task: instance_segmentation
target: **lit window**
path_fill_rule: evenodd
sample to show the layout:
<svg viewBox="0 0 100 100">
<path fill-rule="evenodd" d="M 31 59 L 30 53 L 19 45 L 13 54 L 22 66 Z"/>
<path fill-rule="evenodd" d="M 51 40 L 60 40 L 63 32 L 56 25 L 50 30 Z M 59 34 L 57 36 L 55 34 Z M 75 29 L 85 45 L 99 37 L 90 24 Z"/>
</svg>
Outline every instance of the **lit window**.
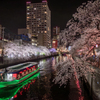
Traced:
<svg viewBox="0 0 100 100">
<path fill-rule="evenodd" d="M 35 43 L 32 43 L 32 45 L 35 45 Z"/>
<path fill-rule="evenodd" d="M 36 8 L 33 9 L 36 10 Z"/>
<path fill-rule="evenodd" d="M 33 38 L 32 41 L 34 42 Z"/>
<path fill-rule="evenodd" d="M 30 8 L 30 6 L 27 6 L 27 8 Z"/>
<path fill-rule="evenodd" d="M 27 19 L 29 18 L 28 16 Z"/>
<path fill-rule="evenodd" d="M 27 18 L 27 21 L 29 21 L 29 18 Z"/>
<path fill-rule="evenodd" d="M 44 13 L 46 14 L 48 12 L 45 11 Z"/>
<path fill-rule="evenodd" d="M 48 32 L 50 30 L 48 26 Z"/>
<path fill-rule="evenodd" d="M 47 33 L 47 31 L 44 32 Z"/>
<path fill-rule="evenodd" d="M 53 43 L 56 43 L 56 41 L 53 41 Z"/>
<path fill-rule="evenodd" d="M 26 28 L 29 29 L 29 27 Z"/>
<path fill-rule="evenodd" d="M 40 20 L 40 18 L 36 19 L 39 20 Z"/>
</svg>

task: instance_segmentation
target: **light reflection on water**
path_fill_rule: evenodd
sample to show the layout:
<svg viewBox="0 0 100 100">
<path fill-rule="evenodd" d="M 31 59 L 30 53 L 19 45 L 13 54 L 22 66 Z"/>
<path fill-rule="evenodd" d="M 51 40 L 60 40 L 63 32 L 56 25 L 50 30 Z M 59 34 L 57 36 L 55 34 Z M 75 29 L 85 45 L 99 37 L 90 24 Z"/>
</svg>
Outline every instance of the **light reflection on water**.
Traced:
<svg viewBox="0 0 100 100">
<path fill-rule="evenodd" d="M 44 79 L 42 80 L 45 80 L 47 79 L 47 76 L 46 75 L 51 73 L 52 71 L 51 66 L 52 68 L 52 63 L 56 62 L 55 61 L 55 58 L 59 59 L 57 58 L 59 57 L 52 57 L 54 58 L 40 60 L 38 63 L 39 63 L 40 69 L 39 73 L 37 73 L 37 77 L 35 74 L 35 78 L 33 75 L 30 82 L 29 78 L 28 80 L 29 80 L 26 84 L 25 82 L 27 81 L 25 81 L 22 83 L 12 87 L 2 88 L 0 91 L 0 100 L 15 100 L 13 99 L 17 100 L 18 98 L 18 100 L 23 97 L 23 99 L 21 100 L 26 100 L 27 95 L 28 95 L 30 94 L 26 94 L 30 91 L 31 86 L 32 87 L 34 88 L 34 86 L 37 87 L 40 87 L 38 85 L 35 86 L 35 81 L 36 81 L 36 85 L 37 84 L 41 84 L 40 80 Z M 40 79 L 35 79 L 38 78 L 39 78 L 40 76 Z M 42 76 L 42 79 L 41 78 Z M 25 91 L 26 90 L 28 91 Z"/>
<path fill-rule="evenodd" d="M 56 70 L 55 66 L 59 61 L 63 61 L 64 59 L 65 58 L 57 57 L 51 57 L 53 58 L 45 59 L 41 60 L 38 62 L 40 67 L 40 75 L 39 79 L 36 79 L 35 83 L 30 85 L 30 86 L 29 90 L 25 92 L 24 90 L 25 89 L 22 89 L 24 92 L 20 93 L 22 92 L 18 92 L 17 94 L 17 98 L 16 95 L 14 96 L 13 97 L 14 100 L 20 100 L 20 98 L 23 98 L 23 100 L 32 100 L 30 99 L 35 100 L 33 99 L 37 98 L 37 100 L 42 100 L 39 98 L 44 98 L 45 99 L 47 95 L 50 96 L 50 93 L 49 94 L 45 94 L 49 92 L 48 91 L 50 92 L 51 83 L 50 84 L 51 74 Z M 39 96 L 37 96 L 38 93 Z M 48 98 L 50 99 L 51 97 Z M 33 91 L 32 89 L 33 87 Z M 32 95 L 33 94 L 35 95 Z M 27 98 L 24 98 L 25 97 Z"/>
<path fill-rule="evenodd" d="M 61 57 L 63 56 L 55 56 L 57 57 L 53 57 L 46 59 L 41 60 L 38 62 L 40 67 L 40 72 L 39 70 L 40 76 L 38 76 L 34 81 L 34 78 L 32 79 L 33 81 L 30 82 L 20 88 L 15 95 L 11 96 L 13 97 L 9 99 L 4 99 L 7 100 L 69 100 L 68 98 L 70 90 L 69 92 L 69 81 L 68 84 L 65 89 L 63 85 L 60 89 L 59 86 L 60 85 L 55 85 L 52 81 L 52 80 L 55 76 L 57 69 L 56 64 L 57 64 L 61 61 L 66 61 L 67 56 L 66 58 L 66 56 Z M 7 91 L 17 88 L 17 86 L 8 88 L 9 90 Z M 3 98 L 2 100 L 4 100 Z"/>
</svg>

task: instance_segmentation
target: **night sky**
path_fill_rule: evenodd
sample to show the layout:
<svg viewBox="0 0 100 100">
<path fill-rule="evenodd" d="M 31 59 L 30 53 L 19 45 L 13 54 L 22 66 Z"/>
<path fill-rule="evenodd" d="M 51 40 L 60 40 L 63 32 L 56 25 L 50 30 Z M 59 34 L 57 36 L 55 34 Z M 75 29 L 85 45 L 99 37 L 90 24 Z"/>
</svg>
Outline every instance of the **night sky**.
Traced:
<svg viewBox="0 0 100 100">
<path fill-rule="evenodd" d="M 18 28 L 25 28 L 26 26 L 26 1 L 30 1 L 34 3 L 37 2 L 41 2 L 41 0 L 0 0 L 0 24 L 7 28 L 9 30 L 14 33 L 17 33 Z M 59 0 L 61 1 L 57 0 L 47 0 L 48 2 L 49 7 L 51 11 L 51 28 L 55 26 L 59 26 L 61 29 L 62 31 L 66 26 L 66 24 L 68 20 L 72 18 L 72 13 L 73 15 L 76 11 L 76 8 L 84 2 L 88 1 L 86 0 Z"/>
</svg>

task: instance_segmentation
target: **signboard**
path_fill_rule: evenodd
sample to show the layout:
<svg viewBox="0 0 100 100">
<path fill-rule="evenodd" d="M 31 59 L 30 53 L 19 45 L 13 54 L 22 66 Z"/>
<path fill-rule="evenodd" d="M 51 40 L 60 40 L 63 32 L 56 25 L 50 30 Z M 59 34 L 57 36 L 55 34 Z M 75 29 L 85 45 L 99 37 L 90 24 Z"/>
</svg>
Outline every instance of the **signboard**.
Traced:
<svg viewBox="0 0 100 100">
<path fill-rule="evenodd" d="M 57 40 L 53 40 L 52 43 L 52 48 L 58 49 L 57 48 Z"/>
</svg>

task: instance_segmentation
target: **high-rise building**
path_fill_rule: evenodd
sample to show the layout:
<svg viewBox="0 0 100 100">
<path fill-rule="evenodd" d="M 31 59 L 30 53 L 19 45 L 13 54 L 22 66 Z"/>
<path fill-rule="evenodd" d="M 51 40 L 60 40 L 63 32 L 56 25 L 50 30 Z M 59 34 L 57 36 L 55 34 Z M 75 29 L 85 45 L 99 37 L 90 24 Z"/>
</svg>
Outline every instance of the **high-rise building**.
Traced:
<svg viewBox="0 0 100 100">
<path fill-rule="evenodd" d="M 58 45 L 59 34 L 60 32 L 60 27 L 56 26 L 57 27 L 53 27 L 53 35 L 52 44 L 52 48 L 53 48 L 57 49 Z"/>
<path fill-rule="evenodd" d="M 51 45 L 51 12 L 48 6 L 48 4 L 46 0 L 41 1 L 43 2 L 37 3 L 26 2 L 26 28 L 28 29 L 28 33 L 31 34 L 31 40 L 33 45 L 40 45 L 45 46 L 49 48 Z M 33 41 L 36 41 L 36 40 L 33 39 L 37 39 L 37 42 L 37 43 Z"/>
</svg>

